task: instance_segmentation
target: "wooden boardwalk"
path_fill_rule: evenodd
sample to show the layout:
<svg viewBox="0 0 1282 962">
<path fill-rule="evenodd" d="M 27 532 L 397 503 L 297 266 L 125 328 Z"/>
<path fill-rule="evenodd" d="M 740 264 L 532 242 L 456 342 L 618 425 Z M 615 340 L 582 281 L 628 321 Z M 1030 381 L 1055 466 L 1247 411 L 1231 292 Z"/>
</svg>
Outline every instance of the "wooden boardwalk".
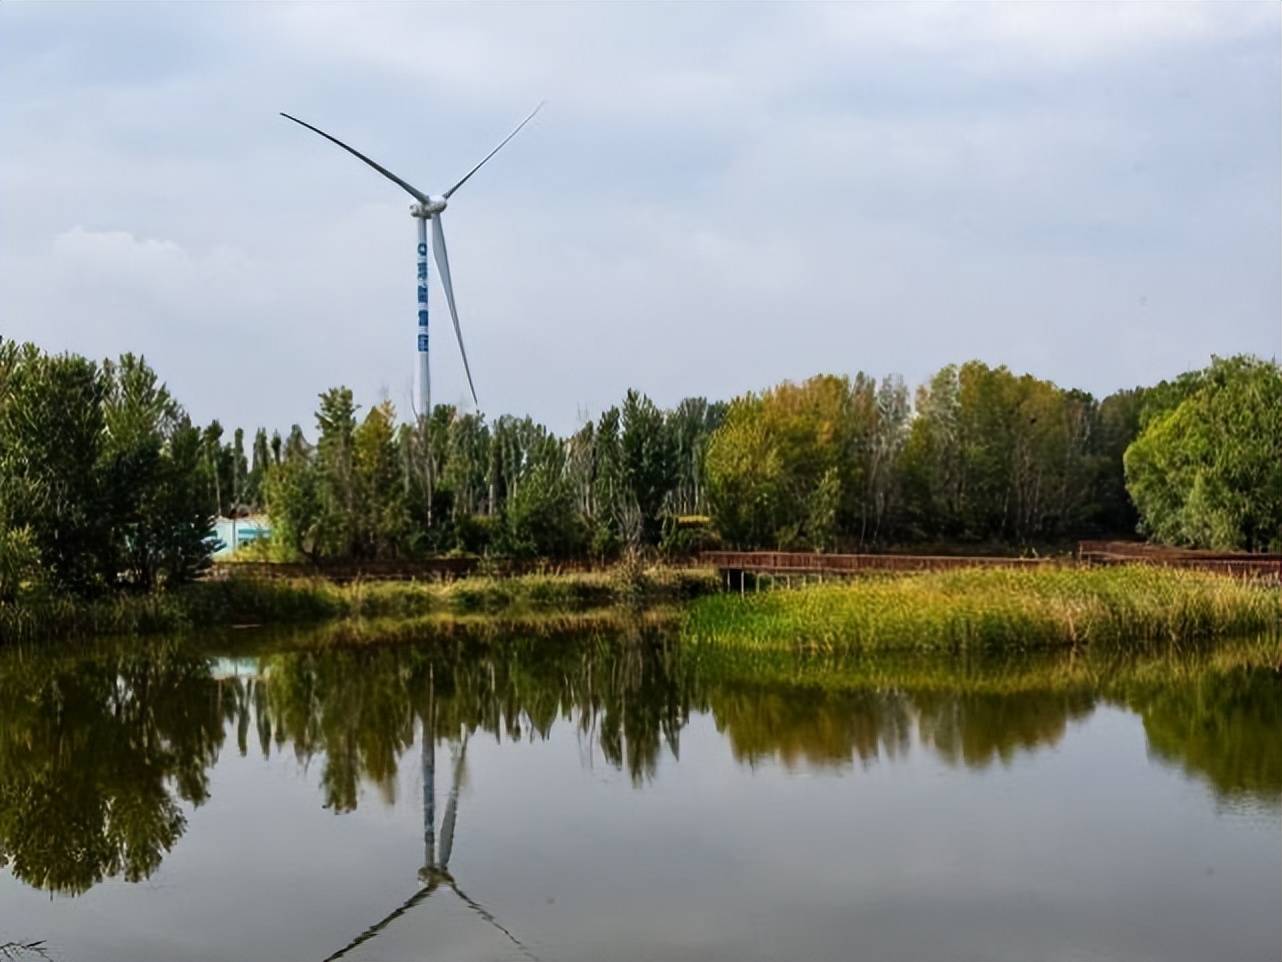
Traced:
<svg viewBox="0 0 1282 962">
<path fill-rule="evenodd" d="M 846 578 L 875 573 L 903 573 L 980 567 L 1028 569 L 1061 562 L 1044 558 L 886 554 L 828 554 L 805 552 L 777 552 L 760 551 L 744 552 L 714 551 L 700 553 L 699 563 L 717 568 L 727 590 L 745 591 L 749 582 L 756 591 L 765 577 L 775 584 L 782 582 L 788 585 L 832 578 Z"/>
<path fill-rule="evenodd" d="M 1054 563 L 1053 559 L 994 556 L 960 556 L 885 554 L 826 554 L 822 553 L 753 551 L 747 552 L 713 551 L 700 553 L 699 559 L 702 564 L 728 570 L 781 574 L 796 574 L 803 573 L 837 575 L 871 572 L 951 570 L 960 568 L 981 567 L 1024 568 Z"/>
<path fill-rule="evenodd" d="M 1050 565 L 1080 565 L 1147 564 L 1210 571 L 1232 576 L 1282 582 L 1282 555 L 1207 552 L 1165 548 L 1129 542 L 1080 541 L 1076 557 L 1033 558 L 1006 556 L 957 556 L 890 554 L 827 554 L 807 552 L 729 551 L 704 552 L 699 557 L 700 563 L 718 568 L 726 587 L 743 591 L 745 579 L 766 576 L 776 580 L 809 580 L 857 576 L 862 574 L 954 570 L 964 568 L 1034 568 Z"/>
<path fill-rule="evenodd" d="M 1257 554 L 1241 552 L 1220 552 L 1166 547 L 1139 542 L 1095 541 L 1080 541 L 1077 554 L 1080 561 L 1087 564 L 1113 564 L 1142 563 L 1209 571 L 1240 577 L 1261 578 L 1274 581 L 1282 581 L 1282 554 Z"/>
</svg>

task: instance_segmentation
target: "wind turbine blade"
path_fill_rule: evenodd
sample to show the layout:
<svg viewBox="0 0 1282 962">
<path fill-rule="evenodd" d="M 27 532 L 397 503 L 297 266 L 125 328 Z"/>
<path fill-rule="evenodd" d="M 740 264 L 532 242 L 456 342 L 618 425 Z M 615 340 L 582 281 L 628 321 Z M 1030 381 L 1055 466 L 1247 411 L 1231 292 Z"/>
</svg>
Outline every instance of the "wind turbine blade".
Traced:
<svg viewBox="0 0 1282 962">
<path fill-rule="evenodd" d="M 439 888 L 440 878 L 434 878 L 428 885 L 422 888 L 381 920 L 370 926 L 346 945 L 325 958 L 324 962 L 333 962 L 347 955 L 355 948 L 375 937 L 391 923 L 432 895 Z"/>
<path fill-rule="evenodd" d="M 454 836 L 461 777 L 466 754 L 467 740 L 465 736 L 454 765 L 452 783 L 443 820 L 442 828 L 439 865 L 442 870 L 447 869 L 452 850 L 452 845 Z"/>
<path fill-rule="evenodd" d="M 428 196 L 394 174 L 370 158 L 322 130 L 291 115 L 281 112 L 282 116 L 322 136 L 355 156 L 409 193 L 421 203 L 428 204 Z"/>
<path fill-rule="evenodd" d="M 451 877 L 447 880 L 450 887 L 463 902 L 479 916 L 504 935 L 525 957 L 533 962 L 540 962 L 539 957 L 498 920 L 489 910 L 462 891 Z"/>
<path fill-rule="evenodd" d="M 433 234 L 433 245 L 435 259 L 448 305 L 474 403 L 479 406 L 461 333 L 461 329 L 456 308 L 441 217 L 439 213 L 431 215 Z"/>
<path fill-rule="evenodd" d="M 452 195 L 521 130 L 543 107 L 546 101 L 540 101 L 534 110 L 502 141 L 458 182 L 444 193 L 444 198 L 448 200 Z"/>
</svg>

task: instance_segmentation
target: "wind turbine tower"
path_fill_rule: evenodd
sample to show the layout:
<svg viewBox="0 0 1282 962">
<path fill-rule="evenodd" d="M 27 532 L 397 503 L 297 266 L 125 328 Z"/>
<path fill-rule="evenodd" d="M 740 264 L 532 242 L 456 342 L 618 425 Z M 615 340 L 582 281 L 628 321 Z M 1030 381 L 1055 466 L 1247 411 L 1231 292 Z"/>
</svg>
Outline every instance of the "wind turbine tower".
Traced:
<svg viewBox="0 0 1282 962">
<path fill-rule="evenodd" d="M 425 418 L 431 415 L 431 390 L 429 353 L 428 254 L 428 224 L 430 220 L 434 254 L 461 355 L 473 403 L 479 403 L 470 371 L 456 307 L 441 216 L 453 194 L 521 130 L 544 105 L 540 104 L 504 139 L 460 180 L 440 195 L 431 195 L 421 191 L 365 155 L 322 130 L 282 111 L 282 116 L 320 135 L 358 158 L 411 195 L 415 200 L 409 211 L 416 221 L 417 238 L 416 315 L 416 340 L 419 416 Z"/>
</svg>

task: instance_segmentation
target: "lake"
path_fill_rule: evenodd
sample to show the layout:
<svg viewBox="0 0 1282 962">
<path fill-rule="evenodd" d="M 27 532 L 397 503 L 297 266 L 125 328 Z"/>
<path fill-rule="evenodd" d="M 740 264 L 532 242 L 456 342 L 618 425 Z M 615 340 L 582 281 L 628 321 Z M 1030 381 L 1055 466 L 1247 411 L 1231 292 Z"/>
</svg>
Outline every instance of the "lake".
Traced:
<svg viewBox="0 0 1282 962">
<path fill-rule="evenodd" d="M 308 635 L 239 633 L 196 640 L 0 653 L 0 943 L 42 940 L 46 957 L 67 962 L 176 962 L 180 960 L 481 960 L 737 962 L 781 960 L 1274 962 L 1282 949 L 1282 678 L 1265 642 L 1126 658 L 1071 652 L 846 659 L 750 659 L 684 648 L 655 625 L 515 637 L 491 630 L 402 627 L 396 644 L 318 647 Z"/>
</svg>

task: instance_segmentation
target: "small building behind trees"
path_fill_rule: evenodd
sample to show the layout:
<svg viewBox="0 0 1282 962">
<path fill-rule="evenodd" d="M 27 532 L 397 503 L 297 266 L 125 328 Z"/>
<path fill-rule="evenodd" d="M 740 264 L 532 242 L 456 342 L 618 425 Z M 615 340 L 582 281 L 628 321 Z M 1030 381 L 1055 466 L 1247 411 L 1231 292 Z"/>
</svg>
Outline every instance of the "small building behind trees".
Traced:
<svg viewBox="0 0 1282 962">
<path fill-rule="evenodd" d="M 240 517 L 230 517 L 219 516 L 215 522 L 215 535 L 219 543 L 212 556 L 215 561 L 229 560 L 236 551 L 256 542 L 269 540 L 272 531 L 269 517 L 264 514 L 250 514 Z"/>
</svg>

